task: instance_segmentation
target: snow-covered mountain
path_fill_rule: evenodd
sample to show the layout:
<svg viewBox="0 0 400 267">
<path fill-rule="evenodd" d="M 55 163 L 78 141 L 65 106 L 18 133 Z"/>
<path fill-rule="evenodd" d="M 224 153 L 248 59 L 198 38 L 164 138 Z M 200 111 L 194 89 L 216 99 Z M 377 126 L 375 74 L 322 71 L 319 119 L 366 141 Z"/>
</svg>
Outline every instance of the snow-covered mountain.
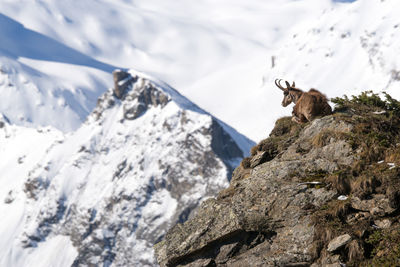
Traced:
<svg viewBox="0 0 400 267">
<path fill-rule="evenodd" d="M 152 245 L 176 222 L 185 220 L 201 201 L 227 186 L 230 174 L 253 143 L 190 102 L 169 86 L 136 72 L 115 71 L 115 90 L 110 89 L 99 98 L 96 108 L 77 131 L 66 134 L 50 127 L 34 129 L 10 124 L 6 117 L 2 116 L 0 134 L 0 169 L 2 174 L 0 190 L 0 212 L 3 216 L 0 226 L 2 237 L 0 241 L 0 266 L 154 266 Z"/>
<path fill-rule="evenodd" d="M 274 88 L 273 79 L 280 78 L 297 81 L 298 86 L 305 89 L 312 87 L 322 90 L 330 97 L 372 89 L 376 91 L 386 90 L 399 97 L 399 60 L 398 53 L 399 45 L 398 27 L 400 19 L 397 15 L 400 4 L 398 0 L 358 0 L 351 3 L 333 2 L 329 0 L 276 0 L 272 1 L 244 0 L 193 1 L 159 0 L 138 1 L 128 0 L 88 0 L 76 2 L 54 0 L 30 1 L 17 0 L 11 1 L 1 0 L 0 33 L 2 39 L 0 50 L 1 75 L 0 80 L 0 110 L 14 123 L 21 125 L 51 125 L 63 131 L 76 130 L 94 107 L 97 99 L 111 84 L 110 70 L 115 66 L 140 70 L 167 82 L 192 101 L 254 140 L 259 140 L 267 136 L 277 117 L 291 113 L 280 106 L 281 93 Z"/>
</svg>

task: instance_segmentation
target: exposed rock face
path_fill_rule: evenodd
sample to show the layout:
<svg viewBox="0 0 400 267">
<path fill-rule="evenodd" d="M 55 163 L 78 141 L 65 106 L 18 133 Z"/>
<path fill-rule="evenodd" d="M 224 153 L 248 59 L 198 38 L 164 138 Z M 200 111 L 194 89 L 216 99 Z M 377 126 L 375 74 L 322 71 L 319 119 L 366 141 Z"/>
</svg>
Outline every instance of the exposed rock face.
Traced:
<svg viewBox="0 0 400 267">
<path fill-rule="evenodd" d="M 297 141 L 290 145 L 284 153 L 272 160 L 252 169 L 250 177 L 243 179 L 234 178 L 229 188 L 222 191 L 217 199 L 210 199 L 203 204 L 196 217 L 182 225 L 178 225 L 171 229 L 163 241 L 156 245 L 157 258 L 161 266 L 174 266 L 178 265 L 199 266 L 207 266 L 202 263 L 197 264 L 196 260 L 208 258 L 215 264 L 223 266 L 281 266 L 298 263 L 309 264 L 313 260 L 312 249 L 314 230 L 311 210 L 320 207 L 333 198 L 337 192 L 320 188 L 310 188 L 306 185 L 298 185 L 301 181 L 300 173 L 331 172 L 339 169 L 339 164 L 350 164 L 353 159 L 352 151 L 349 144 L 333 142 L 323 147 L 313 147 L 311 143 L 314 137 L 320 133 L 316 130 L 325 127 L 347 131 L 351 130 L 351 125 L 336 121 L 333 117 L 326 117 L 314 121 L 311 125 L 302 131 Z M 296 152 L 299 146 L 309 150 L 306 155 Z M 255 162 L 259 162 L 260 153 L 255 156 Z"/>
<path fill-rule="evenodd" d="M 114 72 L 113 70 L 114 88 L 114 92 L 116 97 L 120 99 L 122 98 L 122 96 L 127 88 L 131 83 L 132 76 L 131 75 L 130 76 L 128 72 L 120 70 L 115 70 Z"/>
<path fill-rule="evenodd" d="M 398 219 L 398 201 L 389 196 L 398 195 L 396 188 L 398 172 L 393 170 L 394 163 L 379 167 L 379 172 L 383 175 L 375 178 L 371 173 L 376 171 L 376 162 L 369 161 L 384 155 L 378 144 L 383 144 L 380 139 L 370 140 L 362 134 L 370 135 L 368 129 L 385 124 L 386 118 L 378 117 L 361 119 L 358 112 L 336 114 L 317 119 L 308 124 L 301 126 L 292 124 L 289 117 L 279 120 L 269 138 L 263 141 L 252 149 L 252 157 L 244 159 L 235 170 L 229 187 L 221 191 L 217 198 L 208 200 L 203 203 L 196 216 L 183 224 L 178 224 L 171 229 L 162 241 L 155 245 L 156 257 L 161 266 L 339 266 L 343 263 L 356 264 L 375 260 L 371 249 L 384 239 L 370 237 L 376 234 L 377 228 L 392 229 L 400 229 L 398 222 L 395 227 L 390 222 Z M 397 130 L 393 129 L 386 139 L 392 141 L 399 140 Z M 371 152 L 371 147 L 380 152 L 379 156 Z M 382 217 L 394 217 L 383 222 Z M 398 151 L 395 144 L 390 151 Z M 374 225 L 372 219 L 376 219 L 378 226 Z M 396 126 L 400 126 L 399 121 L 393 122 Z M 359 164 L 366 164 L 361 170 Z M 364 146 L 367 141 L 370 145 Z"/>
</svg>

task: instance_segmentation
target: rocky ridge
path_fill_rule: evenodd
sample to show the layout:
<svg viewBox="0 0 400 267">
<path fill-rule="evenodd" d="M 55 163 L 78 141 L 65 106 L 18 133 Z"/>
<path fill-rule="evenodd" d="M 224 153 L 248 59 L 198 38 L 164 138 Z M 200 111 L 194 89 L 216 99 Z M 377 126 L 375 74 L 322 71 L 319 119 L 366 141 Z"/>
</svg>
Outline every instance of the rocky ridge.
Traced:
<svg viewBox="0 0 400 267">
<path fill-rule="evenodd" d="M 364 93 L 357 97 L 333 99 L 337 106 L 335 114 L 317 119 L 305 125 L 293 124 L 289 118 L 279 119 L 269 137 L 251 149 L 251 157 L 245 158 L 235 170 L 229 187 L 219 192 L 218 197 L 205 201 L 194 218 L 169 230 L 164 239 L 155 246 L 156 256 L 161 266 L 335 266 L 385 265 L 390 266 L 399 264 L 400 249 L 398 243 L 400 236 L 399 214 L 400 192 L 400 156 L 399 136 L 400 122 L 400 103 L 387 95 L 385 101 L 373 93 Z"/>
<path fill-rule="evenodd" d="M 171 88 L 133 71 L 116 71 L 124 77 L 116 79 L 117 87 L 109 90 L 99 98 L 97 105 L 84 124 L 76 131 L 65 135 L 51 128 L 35 130 L 9 124 L 6 118 L 1 119 L 0 135 L 4 158 L 0 166 L 4 176 L 1 192 L 3 198 L 0 209 L 3 214 L 9 214 L 1 228 L 4 235 L 5 249 L 0 254 L 0 265 L 9 266 L 13 264 L 26 267 L 34 261 L 36 266 L 155 266 L 152 245 L 161 238 L 170 227 L 178 222 L 184 222 L 203 200 L 214 195 L 228 184 L 233 169 L 251 146 L 252 142 L 215 118 L 200 109 Z M 51 249 L 63 251 L 63 257 L 55 257 L 58 253 Z"/>
</svg>

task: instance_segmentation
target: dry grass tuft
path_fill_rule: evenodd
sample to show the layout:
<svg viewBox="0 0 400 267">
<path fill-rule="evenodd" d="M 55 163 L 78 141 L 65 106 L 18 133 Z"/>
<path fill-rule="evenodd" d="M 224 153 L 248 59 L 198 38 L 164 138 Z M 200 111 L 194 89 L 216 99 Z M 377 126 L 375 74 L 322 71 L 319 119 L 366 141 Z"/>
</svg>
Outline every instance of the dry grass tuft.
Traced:
<svg viewBox="0 0 400 267">
<path fill-rule="evenodd" d="M 364 248 L 360 243 L 358 240 L 353 240 L 347 245 L 348 255 L 348 260 L 351 262 L 356 262 L 362 260 L 364 257 L 364 252 L 365 254 Z"/>
<path fill-rule="evenodd" d="M 348 177 L 349 175 L 347 171 L 343 172 L 342 172 L 335 174 L 329 175 L 326 179 L 326 181 L 330 183 L 333 188 L 340 194 L 342 195 L 346 195 L 349 194 L 351 189 L 349 179 Z"/>
<path fill-rule="evenodd" d="M 265 161 L 269 161 L 275 158 L 281 152 L 285 150 L 296 140 L 299 135 L 300 130 L 304 127 L 304 125 L 300 125 L 291 121 L 291 117 L 284 117 L 277 120 L 274 128 L 271 132 L 269 137 L 259 142 L 256 146 L 252 147 L 250 152 L 252 157 L 256 156 L 261 151 L 266 153 Z"/>
<path fill-rule="evenodd" d="M 271 132 L 270 135 L 271 137 L 275 137 L 287 135 L 296 135 L 302 128 L 302 126 L 298 124 L 293 122 L 290 117 L 282 117 L 276 121 L 274 128 Z"/>
<path fill-rule="evenodd" d="M 365 199 L 369 197 L 371 194 L 375 193 L 375 189 L 380 185 L 380 181 L 373 176 L 363 176 L 365 175 L 357 177 L 357 178 L 352 180 L 350 185 L 352 194 L 353 194 L 361 199 Z"/>
<path fill-rule="evenodd" d="M 245 157 L 241 162 L 241 166 L 245 169 L 250 168 L 251 160 L 251 158 L 249 157 Z"/>
<path fill-rule="evenodd" d="M 349 134 L 345 132 L 337 131 L 335 131 L 326 129 L 315 135 L 311 141 L 312 145 L 316 147 L 322 147 L 327 145 L 333 141 L 333 142 L 339 140 L 343 140 L 347 138 L 348 138 Z"/>
<path fill-rule="evenodd" d="M 344 221 L 347 215 L 351 213 L 351 206 L 349 202 L 348 201 L 344 202 L 343 201 L 338 203 L 334 206 L 333 213 L 332 211 L 333 216 L 338 218 L 342 221 Z"/>
<path fill-rule="evenodd" d="M 400 166 L 400 144 L 398 145 L 396 145 L 396 147 L 387 151 L 386 150 L 385 157 L 385 162 L 395 163 L 395 165 Z"/>
<path fill-rule="evenodd" d="M 331 240 L 333 239 L 334 235 L 334 234 L 330 228 L 323 227 L 320 225 L 316 225 L 314 233 L 314 242 L 311 253 L 312 257 L 315 259 L 320 257 L 324 255 L 320 254 L 326 252 L 324 249 L 325 245 L 326 244 Z"/>
</svg>

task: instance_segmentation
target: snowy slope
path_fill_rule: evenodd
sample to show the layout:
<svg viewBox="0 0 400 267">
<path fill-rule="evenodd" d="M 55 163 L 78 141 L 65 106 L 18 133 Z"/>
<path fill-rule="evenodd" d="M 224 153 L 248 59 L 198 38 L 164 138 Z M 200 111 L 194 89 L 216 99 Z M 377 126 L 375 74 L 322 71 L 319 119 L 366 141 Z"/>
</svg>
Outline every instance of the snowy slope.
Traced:
<svg viewBox="0 0 400 267">
<path fill-rule="evenodd" d="M 327 93 L 329 97 L 371 89 L 378 91 L 385 89 L 398 97 L 398 55 L 399 42 L 396 11 L 400 6 L 399 0 L 378 1 L 372 0 L 359 0 L 352 3 L 333 2 L 329 0 L 285 0 L 263 1 L 254 0 L 182 1 L 165 0 L 131 1 L 88 0 L 76 2 L 51 0 L 39 1 L 9 1 L 1 0 L 0 32 L 4 40 L 0 46 L 0 62 L 8 74 L 2 73 L 0 111 L 9 117 L 12 122 L 24 125 L 51 125 L 64 131 L 76 129 L 95 105 L 96 98 L 110 86 L 110 68 L 115 66 L 140 70 L 166 81 L 194 102 L 256 141 L 267 136 L 276 118 L 291 111 L 279 106 L 281 95 L 274 89 L 273 80 L 277 77 L 296 81 L 299 86 L 304 88 L 315 87 Z M 4 24 L 19 29 L 17 33 Z M 8 80 L 13 80 L 13 86 L 8 86 Z M 63 118 L 64 123 L 60 123 L 58 118 Z"/>
<path fill-rule="evenodd" d="M 166 81 L 194 102 L 219 118 L 253 139 L 257 140 L 267 135 L 273 121 L 280 115 L 291 113 L 276 105 L 278 96 L 270 90 L 271 76 L 291 79 L 300 79 L 298 73 L 293 68 L 293 60 L 299 63 L 297 51 L 302 46 L 294 44 L 290 38 L 295 32 L 307 32 L 310 27 L 321 27 L 329 23 L 325 20 L 335 20 L 346 23 L 346 10 L 353 7 L 361 20 L 382 5 L 390 5 L 396 11 L 396 1 L 374 1 L 373 8 L 359 8 L 358 2 L 350 4 L 335 4 L 328 0 L 279 0 L 269 1 L 247 0 L 190 1 L 154 0 L 145 1 L 109 0 L 88 0 L 76 2 L 52 0 L 38 1 L 2 1 L 0 32 L 6 45 L 0 45 L 0 62 L 8 68 L 8 60 L 18 74 L 11 74 L 14 80 L 25 80 L 40 89 L 38 95 L 23 83 L 9 89 L 5 84 L 1 87 L 0 110 L 16 123 L 24 125 L 51 125 L 65 131 L 76 129 L 95 105 L 96 98 L 110 86 L 110 65 L 140 70 Z M 271 72 L 271 56 L 279 57 L 277 63 L 280 67 Z M 320 86 L 309 80 L 299 80 L 301 86 Z M 2 99 L 8 99 L 17 91 L 12 104 Z M 331 46 L 333 50 L 342 46 L 339 42 Z M 310 37 L 305 36 L 297 40 L 303 43 Z M 10 31 L 6 24 L 19 29 Z M 313 63 L 317 71 L 323 66 Z M 316 50 L 320 43 L 310 44 Z M 63 118 L 64 124 L 58 123 L 58 118 Z M 312 72 L 311 77 L 318 76 L 318 72 Z M 337 81 L 337 76 L 326 81 Z M 16 48 L 8 44 L 19 44 Z M 327 95 L 336 95 L 335 91 Z M 285 50 L 287 43 L 291 46 Z"/>
<path fill-rule="evenodd" d="M 346 94 L 355 94 L 364 90 L 385 91 L 400 99 L 400 56 L 398 52 L 400 48 L 400 18 L 397 11 L 400 7 L 400 2 L 391 0 L 385 1 L 361 0 L 350 5 L 344 4 L 339 4 L 332 9 L 328 10 L 313 20 L 305 21 L 293 28 L 287 36 L 283 46 L 274 53 L 276 66 L 268 71 L 263 79 L 269 83 L 276 77 L 284 77 L 288 79 L 298 81 L 298 85 L 306 88 L 315 87 L 327 93 L 331 97 Z"/>
<path fill-rule="evenodd" d="M 64 134 L 52 128 L 34 129 L 11 125 L 3 117 L 0 132 L 1 152 L 0 169 L 2 173 L 0 211 L 8 216 L 3 218 L 0 227 L 2 238 L 0 242 L 0 266 L 154 266 L 152 245 L 176 222 L 185 220 L 201 201 L 216 194 L 220 189 L 227 186 L 230 174 L 253 143 L 231 129 L 225 130 L 226 126 L 190 102 L 169 86 L 155 82 L 136 72 L 130 71 L 118 84 L 126 89 L 119 95 L 110 88 L 99 100 L 97 106 L 81 127 L 75 132 Z"/>
<path fill-rule="evenodd" d="M 0 12 L 0 33 L 2 40 L 0 44 L 0 111 L 8 117 L 12 123 L 29 126 L 50 125 L 64 131 L 69 131 L 78 127 L 92 109 L 97 98 L 105 89 L 107 84 L 106 79 L 110 80 L 110 73 L 114 67 L 100 62 L 45 35 L 27 28 L 20 23 L 5 15 Z"/>
</svg>

